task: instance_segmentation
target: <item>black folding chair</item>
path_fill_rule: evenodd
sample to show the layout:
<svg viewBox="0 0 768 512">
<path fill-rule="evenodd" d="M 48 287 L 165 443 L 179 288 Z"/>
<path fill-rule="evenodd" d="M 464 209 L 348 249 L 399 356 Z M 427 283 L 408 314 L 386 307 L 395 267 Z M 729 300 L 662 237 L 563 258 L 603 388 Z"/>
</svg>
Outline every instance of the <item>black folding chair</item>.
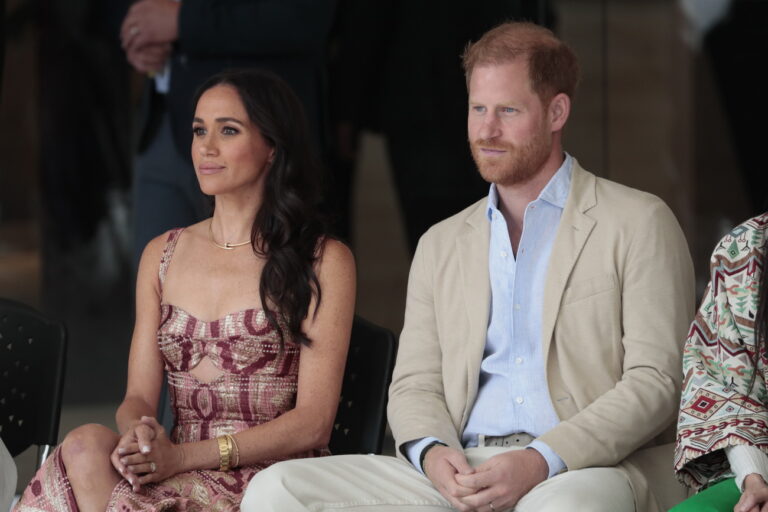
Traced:
<svg viewBox="0 0 768 512">
<path fill-rule="evenodd" d="M 393 333 L 356 315 L 353 324 L 349 351 L 338 410 L 329 447 L 333 454 L 381 453 L 386 426 L 386 414 L 387 394 L 395 359 L 396 340 Z M 173 423 L 173 415 L 166 383 L 164 382 L 158 407 L 158 420 L 170 433 Z"/>
<path fill-rule="evenodd" d="M 387 329 L 376 325 L 358 316 L 355 316 L 338 411 L 336 417 L 329 447 L 333 454 L 381 453 L 386 426 L 386 410 L 388 391 L 395 360 L 396 339 L 393 333 Z"/>
<path fill-rule="evenodd" d="M 57 444 L 64 378 L 67 339 L 64 326 L 47 318 L 36 310 L 19 302 L 0 298 L 0 435 L 12 456 L 16 456 L 33 444 L 38 446 L 38 467 L 47 457 L 52 447 Z"/>
</svg>

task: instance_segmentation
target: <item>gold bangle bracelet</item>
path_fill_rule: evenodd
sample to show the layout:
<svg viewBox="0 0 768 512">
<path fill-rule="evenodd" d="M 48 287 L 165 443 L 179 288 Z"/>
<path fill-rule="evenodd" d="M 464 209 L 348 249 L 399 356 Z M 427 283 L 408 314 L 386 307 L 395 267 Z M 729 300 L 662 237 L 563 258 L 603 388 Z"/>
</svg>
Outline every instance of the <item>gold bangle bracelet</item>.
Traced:
<svg viewBox="0 0 768 512">
<path fill-rule="evenodd" d="M 220 464 L 219 471 L 228 471 L 230 467 L 232 451 L 232 447 L 230 441 L 226 435 L 222 435 L 217 438 L 220 460 Z"/>
<path fill-rule="evenodd" d="M 232 452 L 234 455 L 234 460 L 230 459 L 230 468 L 234 468 L 239 467 L 240 463 L 239 447 L 236 442 L 233 436 L 229 434 L 225 434 L 228 439 L 232 448 Z"/>
</svg>

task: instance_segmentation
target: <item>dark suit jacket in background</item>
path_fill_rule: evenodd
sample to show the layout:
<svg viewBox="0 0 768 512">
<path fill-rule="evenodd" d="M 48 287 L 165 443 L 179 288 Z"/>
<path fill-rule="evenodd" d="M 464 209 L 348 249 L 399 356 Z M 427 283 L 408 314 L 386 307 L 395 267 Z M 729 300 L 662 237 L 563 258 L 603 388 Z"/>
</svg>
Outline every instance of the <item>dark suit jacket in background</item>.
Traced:
<svg viewBox="0 0 768 512">
<path fill-rule="evenodd" d="M 326 38 L 332 22 L 335 4 L 335 0 L 182 0 L 179 15 L 179 35 L 170 60 L 171 70 L 170 89 L 164 100 L 169 113 L 175 142 L 181 154 L 188 158 L 191 139 L 191 122 L 194 110 L 192 103 L 195 91 L 207 78 L 225 69 L 255 67 L 270 70 L 287 81 L 302 101 L 319 147 L 324 144 L 325 110 L 323 106 L 324 90 L 324 62 Z M 140 151 L 151 139 L 155 126 L 153 113 L 159 104 L 153 81 L 149 79 L 140 121 Z"/>
<path fill-rule="evenodd" d="M 331 103 L 333 124 L 380 131 L 386 138 L 397 192 L 404 217 L 409 250 L 414 251 L 420 236 L 433 224 L 457 212 L 487 193 L 488 186 L 477 173 L 468 148 L 466 127 L 467 91 L 460 57 L 467 43 L 478 39 L 492 27 L 509 20 L 530 20 L 551 26 L 553 22 L 548 0 L 499 0 L 435 2 L 424 0 L 340 0 L 336 32 L 337 49 L 331 60 Z M 335 176 L 339 186 L 351 195 L 351 173 L 346 176 Z M 349 202 L 348 198 L 340 197 L 335 202 Z"/>
</svg>

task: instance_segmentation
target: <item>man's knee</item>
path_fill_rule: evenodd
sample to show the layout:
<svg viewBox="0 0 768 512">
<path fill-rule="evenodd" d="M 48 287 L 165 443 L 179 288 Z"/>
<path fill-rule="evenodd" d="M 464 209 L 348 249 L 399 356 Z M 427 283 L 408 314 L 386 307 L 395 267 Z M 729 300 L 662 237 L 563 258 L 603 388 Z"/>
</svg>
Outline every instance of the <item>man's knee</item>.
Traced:
<svg viewBox="0 0 768 512">
<path fill-rule="evenodd" d="M 289 510 L 295 509 L 299 501 L 295 495 L 297 488 L 293 484 L 302 480 L 301 460 L 292 460 L 277 463 L 259 472 L 252 478 L 247 487 L 241 505 L 241 512 Z"/>
<path fill-rule="evenodd" d="M 383 512 L 390 505 L 402 506 L 415 503 L 435 503 L 439 505 L 444 501 L 425 479 L 402 462 L 390 457 L 362 455 L 341 455 L 329 457 L 290 460 L 278 463 L 262 471 L 253 477 L 246 490 L 241 507 L 242 512 L 263 511 L 298 512 L 341 508 L 354 511 L 359 507 L 378 506 Z"/>
<path fill-rule="evenodd" d="M 606 502 L 600 497 L 591 495 L 586 491 L 576 491 L 553 493 L 545 497 L 538 500 L 535 507 L 526 506 L 520 505 L 514 512 L 560 512 L 564 511 L 581 512 L 628 512 L 635 509 L 633 505 L 630 509 L 625 508 L 614 502 Z"/>
<path fill-rule="evenodd" d="M 588 468 L 565 473 L 543 483 L 536 487 L 517 504 L 516 512 L 558 512 L 564 510 L 568 510 L 576 512 L 630 512 L 635 510 L 634 496 L 628 480 L 620 471 L 612 468 Z"/>
</svg>

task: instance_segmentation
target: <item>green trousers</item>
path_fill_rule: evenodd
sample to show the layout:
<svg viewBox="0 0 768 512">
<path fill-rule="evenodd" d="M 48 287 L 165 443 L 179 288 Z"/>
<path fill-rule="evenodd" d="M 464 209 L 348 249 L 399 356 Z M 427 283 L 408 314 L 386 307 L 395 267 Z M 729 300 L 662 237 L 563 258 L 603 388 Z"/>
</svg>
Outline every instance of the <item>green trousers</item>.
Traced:
<svg viewBox="0 0 768 512">
<path fill-rule="evenodd" d="M 741 493 L 735 484 L 735 480 L 731 478 L 714 485 L 700 492 L 684 501 L 671 509 L 670 512 L 732 512 L 734 507 L 740 498 Z"/>
</svg>

